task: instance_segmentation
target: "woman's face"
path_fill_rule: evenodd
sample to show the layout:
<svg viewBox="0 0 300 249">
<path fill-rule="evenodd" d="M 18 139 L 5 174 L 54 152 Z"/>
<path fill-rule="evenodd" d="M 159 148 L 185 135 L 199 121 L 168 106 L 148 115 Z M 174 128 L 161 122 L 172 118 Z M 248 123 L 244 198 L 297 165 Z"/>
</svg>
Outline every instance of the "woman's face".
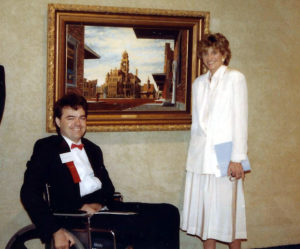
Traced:
<svg viewBox="0 0 300 249">
<path fill-rule="evenodd" d="M 212 76 L 218 69 L 222 64 L 223 66 L 223 61 L 225 56 L 222 55 L 219 50 L 212 47 L 209 47 L 208 49 L 202 52 L 202 58 L 205 65 L 211 73 Z"/>
</svg>

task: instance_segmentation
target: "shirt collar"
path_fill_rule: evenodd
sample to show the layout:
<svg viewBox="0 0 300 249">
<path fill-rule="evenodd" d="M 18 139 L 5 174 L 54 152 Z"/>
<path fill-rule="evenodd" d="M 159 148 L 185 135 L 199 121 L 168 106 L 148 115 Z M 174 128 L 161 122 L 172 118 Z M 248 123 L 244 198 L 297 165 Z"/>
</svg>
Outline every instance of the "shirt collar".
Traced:
<svg viewBox="0 0 300 249">
<path fill-rule="evenodd" d="M 74 143 L 75 144 L 81 144 L 81 138 L 80 141 L 76 143 L 74 142 L 70 139 L 62 135 L 62 136 L 65 140 L 67 143 L 70 149 L 72 147 L 70 146 Z"/>
<path fill-rule="evenodd" d="M 219 80 L 219 79 L 223 74 L 227 68 L 227 66 L 223 65 L 221 65 L 213 75 L 211 81 L 214 81 Z M 208 77 L 210 77 L 210 73 L 209 71 Z"/>
<path fill-rule="evenodd" d="M 227 68 L 227 66 L 223 65 L 219 67 L 217 71 L 213 74 L 211 81 L 209 81 L 210 75 L 210 71 L 208 71 L 207 77 L 208 85 L 209 89 L 213 89 L 216 88 L 219 82 Z"/>
</svg>

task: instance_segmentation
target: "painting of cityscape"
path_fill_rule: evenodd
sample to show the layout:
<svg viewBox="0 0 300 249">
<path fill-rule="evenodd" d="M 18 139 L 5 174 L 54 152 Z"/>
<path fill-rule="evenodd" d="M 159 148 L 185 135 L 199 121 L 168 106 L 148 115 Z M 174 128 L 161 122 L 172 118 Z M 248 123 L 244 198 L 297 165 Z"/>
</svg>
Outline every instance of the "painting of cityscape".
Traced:
<svg viewBox="0 0 300 249">
<path fill-rule="evenodd" d="M 76 92 L 83 95 L 89 102 L 89 111 L 106 112 L 135 112 L 186 111 L 187 61 L 187 30 L 173 29 L 145 28 L 96 26 L 72 24 L 66 24 L 66 43 L 65 92 Z"/>
</svg>

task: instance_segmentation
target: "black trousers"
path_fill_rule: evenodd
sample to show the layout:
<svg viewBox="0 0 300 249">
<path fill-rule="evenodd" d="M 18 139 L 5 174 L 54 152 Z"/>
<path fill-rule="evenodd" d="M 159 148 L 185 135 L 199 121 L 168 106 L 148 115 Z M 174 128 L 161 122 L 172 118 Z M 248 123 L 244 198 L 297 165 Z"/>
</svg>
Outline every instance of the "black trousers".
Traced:
<svg viewBox="0 0 300 249">
<path fill-rule="evenodd" d="M 131 215 L 120 215 L 112 214 L 114 215 L 106 214 L 94 215 L 91 219 L 91 226 L 97 228 L 111 229 L 116 233 L 116 237 L 118 248 L 124 248 L 128 245 L 132 245 L 134 249 L 179 249 L 179 214 L 178 210 L 175 206 L 168 204 L 133 203 L 115 202 L 109 208 L 110 211 L 117 211 L 134 212 L 137 214 Z"/>
</svg>

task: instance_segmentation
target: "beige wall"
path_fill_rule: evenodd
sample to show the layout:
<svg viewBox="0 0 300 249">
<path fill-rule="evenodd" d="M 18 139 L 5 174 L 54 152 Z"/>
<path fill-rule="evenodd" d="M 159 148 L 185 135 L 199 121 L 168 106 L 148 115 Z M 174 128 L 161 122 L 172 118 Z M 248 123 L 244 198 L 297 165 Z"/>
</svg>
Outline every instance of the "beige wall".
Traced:
<svg viewBox="0 0 300 249">
<path fill-rule="evenodd" d="M 207 11 L 211 13 L 211 30 L 224 33 L 230 39 L 233 56 L 231 66 L 240 69 L 247 76 L 249 92 L 249 157 L 254 171 L 246 176 L 245 187 L 247 207 L 248 241 L 242 244 L 244 248 L 260 247 L 284 244 L 300 243 L 300 172 L 298 168 L 300 160 L 300 131 L 299 126 L 300 108 L 299 55 L 300 25 L 300 0 L 294 0 L 150 0 L 113 0 L 78 0 L 66 1 L 58 0 L 59 3 L 70 3 L 115 6 Z M 19 201 L 19 190 L 21 185 L 26 162 L 31 154 L 34 140 L 48 135 L 45 131 L 47 37 L 47 5 L 50 0 L 0 0 L 0 64 L 4 65 L 6 70 L 7 98 L 6 107 L 0 130 L 0 249 L 4 247 L 11 235 L 19 228 L 30 222 Z M 184 183 L 186 154 L 189 137 L 189 131 L 171 131 L 169 132 L 142 132 L 90 133 L 86 136 L 101 146 L 104 152 L 106 165 L 116 186 L 125 196 L 126 201 L 138 200 L 153 202 L 171 202 L 181 209 Z M 198 239 L 181 233 L 181 249 L 202 248 Z M 217 248 L 226 248 L 223 244 Z"/>
</svg>

